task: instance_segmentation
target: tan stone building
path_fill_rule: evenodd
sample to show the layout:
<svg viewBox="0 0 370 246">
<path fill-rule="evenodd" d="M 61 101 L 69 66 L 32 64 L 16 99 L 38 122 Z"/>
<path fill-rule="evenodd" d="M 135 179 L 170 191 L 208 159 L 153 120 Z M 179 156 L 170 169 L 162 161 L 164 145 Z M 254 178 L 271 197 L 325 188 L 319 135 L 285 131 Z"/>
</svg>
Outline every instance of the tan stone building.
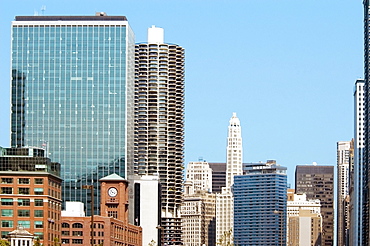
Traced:
<svg viewBox="0 0 370 246">
<path fill-rule="evenodd" d="M 289 196 L 290 198 L 287 203 L 287 246 L 317 246 L 322 245 L 322 218 L 320 210 L 321 206 L 320 204 L 320 200 L 307 200 L 306 194 L 294 194 L 293 197 Z M 288 195 L 292 193 L 288 191 Z"/>
<path fill-rule="evenodd" d="M 206 191 L 199 190 L 195 191 L 192 188 L 192 184 L 190 180 L 185 183 L 185 192 L 183 200 L 180 211 L 182 222 L 182 237 L 183 245 L 188 246 L 211 245 L 216 245 L 215 238 L 215 209 L 216 211 L 215 202 L 215 194 L 211 194 Z"/>
</svg>

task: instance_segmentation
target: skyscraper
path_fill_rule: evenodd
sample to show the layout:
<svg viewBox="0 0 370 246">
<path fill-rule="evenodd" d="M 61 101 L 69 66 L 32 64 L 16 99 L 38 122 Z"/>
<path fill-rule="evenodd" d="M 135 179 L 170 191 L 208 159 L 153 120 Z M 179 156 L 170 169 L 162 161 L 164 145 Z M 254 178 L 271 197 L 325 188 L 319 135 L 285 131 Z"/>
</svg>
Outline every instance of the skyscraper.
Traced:
<svg viewBox="0 0 370 246">
<path fill-rule="evenodd" d="M 234 183 L 234 175 L 241 175 L 243 172 L 242 168 L 243 166 L 243 153 L 242 142 L 241 131 L 240 120 L 237 118 L 236 113 L 233 113 L 232 117 L 230 120 L 228 128 L 227 148 L 226 179 L 226 187 L 231 187 Z"/>
<path fill-rule="evenodd" d="M 322 227 L 322 246 L 332 246 L 334 241 L 334 166 L 303 165 L 296 166 L 295 179 L 295 188 L 297 194 L 301 194 L 305 193 L 307 195 L 307 199 L 319 199 L 321 203 L 321 210 L 323 222 Z"/>
<path fill-rule="evenodd" d="M 100 195 L 98 179 L 114 172 L 123 177 L 132 172 L 133 154 L 133 103 L 134 83 L 134 35 L 125 16 L 108 16 L 104 13 L 98 13 L 94 16 L 17 16 L 12 23 L 11 60 L 12 77 L 11 86 L 11 141 L 12 146 L 42 146 L 53 160 L 62 163 L 63 201 L 80 201 L 86 203 L 89 198 L 87 191 L 81 189 L 82 185 L 94 184 L 97 191 L 95 206 L 98 212 Z"/>
<path fill-rule="evenodd" d="M 287 181 L 286 168 L 276 164 L 275 160 L 264 163 L 247 163 L 243 164 L 243 169 L 244 175 L 238 175 L 234 177 L 234 187 L 233 191 L 234 197 L 234 245 L 286 245 L 286 228 L 287 196 Z"/>
<path fill-rule="evenodd" d="M 184 137 L 184 50 L 180 45 L 164 43 L 164 32 L 162 28 L 153 27 L 148 29 L 148 42 L 136 44 L 135 55 L 135 158 L 134 162 L 136 175 L 158 175 L 162 189 L 161 200 L 162 207 L 161 212 L 161 218 L 162 244 L 172 245 L 181 244 L 181 221 L 178 213 L 181 202 L 183 175 Z"/>
<path fill-rule="evenodd" d="M 362 191 L 363 189 L 362 206 L 362 234 L 362 243 L 369 242 L 370 238 L 369 236 L 370 232 L 370 215 L 369 211 L 370 207 L 370 186 L 369 188 L 370 182 L 370 129 L 370 80 L 370 41 L 370 0 L 363 0 L 364 10 L 364 138 L 363 161 L 364 177 Z"/>
<path fill-rule="evenodd" d="M 242 173 L 243 162 L 242 157 L 242 140 L 240 120 L 234 112 L 229 122 L 226 152 L 227 153 L 226 172 L 226 187 L 223 187 L 221 193 L 216 195 L 216 240 L 218 244 L 222 238 L 225 234 L 232 233 L 234 224 L 233 221 L 234 217 L 233 208 L 234 205 L 233 200 L 233 194 L 231 190 L 234 183 L 234 176 L 243 174 Z"/>
<path fill-rule="evenodd" d="M 351 208 L 350 237 L 350 241 L 351 245 L 362 245 L 363 235 L 362 227 L 363 223 L 363 211 L 362 207 L 363 203 L 364 191 L 364 180 L 365 178 L 363 158 L 364 140 L 364 99 L 365 95 L 364 90 L 364 80 L 358 79 L 355 84 L 354 101 L 354 130 L 355 128 L 354 137 L 354 150 L 353 179 L 353 191 L 351 194 Z"/>
<path fill-rule="evenodd" d="M 349 198 L 349 171 L 351 158 L 350 157 L 350 153 L 352 145 L 350 141 L 341 141 L 337 143 L 337 239 L 338 245 L 346 245 L 348 231 L 349 219 L 349 202 L 348 204 Z"/>
</svg>

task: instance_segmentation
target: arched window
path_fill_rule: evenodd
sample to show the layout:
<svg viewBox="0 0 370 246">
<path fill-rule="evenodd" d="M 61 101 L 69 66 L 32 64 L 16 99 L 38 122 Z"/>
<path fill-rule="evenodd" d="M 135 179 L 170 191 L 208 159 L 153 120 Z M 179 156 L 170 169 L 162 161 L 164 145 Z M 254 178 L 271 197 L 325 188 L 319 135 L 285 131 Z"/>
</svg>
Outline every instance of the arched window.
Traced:
<svg viewBox="0 0 370 246">
<path fill-rule="evenodd" d="M 70 225 L 67 223 L 62 223 L 62 228 L 70 228 Z"/>
<path fill-rule="evenodd" d="M 72 228 L 83 228 L 83 225 L 80 223 L 74 223 L 72 226 Z"/>
</svg>

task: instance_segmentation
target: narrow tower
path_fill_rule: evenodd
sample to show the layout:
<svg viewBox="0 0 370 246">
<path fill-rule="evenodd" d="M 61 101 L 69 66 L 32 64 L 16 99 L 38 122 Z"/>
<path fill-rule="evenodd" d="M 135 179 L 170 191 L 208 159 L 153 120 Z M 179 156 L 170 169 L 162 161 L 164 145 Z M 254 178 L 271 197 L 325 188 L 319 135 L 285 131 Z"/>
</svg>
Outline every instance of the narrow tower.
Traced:
<svg viewBox="0 0 370 246">
<path fill-rule="evenodd" d="M 337 196 L 337 239 L 338 245 L 346 245 L 347 240 L 348 236 L 349 216 L 349 179 L 350 157 L 350 153 L 352 146 L 351 141 L 341 141 L 337 143 Z"/>
<path fill-rule="evenodd" d="M 237 117 L 235 112 L 230 120 L 228 128 L 227 149 L 227 163 L 226 187 L 230 187 L 234 184 L 234 175 L 242 175 L 242 143 L 241 130 L 240 121 Z"/>
<path fill-rule="evenodd" d="M 364 164 L 363 162 L 364 136 L 364 80 L 358 79 L 355 84 L 354 101 L 354 118 L 355 122 L 354 127 L 355 130 L 354 135 L 354 154 L 353 177 L 353 192 L 350 194 L 351 198 L 351 207 L 350 238 L 350 245 L 362 245 L 363 235 L 362 224 L 363 226 L 363 211 L 362 207 L 364 195 L 363 196 L 364 186 Z"/>
<path fill-rule="evenodd" d="M 135 55 L 135 136 L 134 140 L 135 144 L 134 158 L 135 174 L 140 176 L 147 175 L 158 175 L 161 186 L 161 221 L 162 245 L 172 245 L 181 244 L 181 220 L 178 214 L 181 201 L 183 174 L 184 136 L 184 49 L 178 45 L 164 43 L 164 30 L 154 26 L 148 29 L 148 42 L 136 44 Z"/>
<path fill-rule="evenodd" d="M 370 99 L 369 95 L 370 91 L 370 85 L 369 81 L 370 71 L 370 32 L 370 0 L 363 0 L 364 8 L 364 96 L 364 139 L 363 162 L 363 178 L 362 197 L 362 214 L 361 237 L 362 243 L 369 242 L 370 228 L 369 230 L 370 222 L 369 212 L 370 206 L 370 191 L 369 186 L 370 182 L 369 178 L 370 168 L 370 127 L 369 123 L 370 117 Z"/>
<path fill-rule="evenodd" d="M 216 196 L 216 239 L 217 243 L 226 243 L 223 241 L 225 237 L 229 237 L 233 233 L 234 215 L 234 198 L 231 189 L 234 183 L 234 175 L 242 175 L 242 167 L 243 163 L 242 156 L 242 142 L 240 121 L 237 117 L 235 112 L 230 120 L 228 128 L 227 149 L 226 178 L 226 187 L 222 187 L 222 192 Z"/>
</svg>

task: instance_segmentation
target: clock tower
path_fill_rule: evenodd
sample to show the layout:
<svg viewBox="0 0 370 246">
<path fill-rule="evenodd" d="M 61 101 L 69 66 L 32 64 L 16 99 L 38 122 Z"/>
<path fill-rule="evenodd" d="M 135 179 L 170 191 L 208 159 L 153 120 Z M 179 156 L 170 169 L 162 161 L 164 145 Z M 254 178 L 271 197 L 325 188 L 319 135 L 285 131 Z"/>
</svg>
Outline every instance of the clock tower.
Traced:
<svg viewBox="0 0 370 246">
<path fill-rule="evenodd" d="M 128 223 L 128 181 L 116 174 L 112 174 L 99 180 L 101 184 L 101 202 L 100 206 L 101 212 L 101 216 L 112 217 Z"/>
</svg>

